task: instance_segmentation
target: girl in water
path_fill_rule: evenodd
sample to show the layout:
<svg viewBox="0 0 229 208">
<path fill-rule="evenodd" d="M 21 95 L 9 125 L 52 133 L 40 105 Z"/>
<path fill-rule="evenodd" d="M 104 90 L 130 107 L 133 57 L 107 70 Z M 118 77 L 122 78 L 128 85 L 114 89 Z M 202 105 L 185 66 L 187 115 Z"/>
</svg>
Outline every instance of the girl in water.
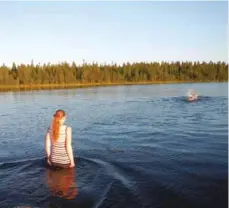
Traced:
<svg viewBox="0 0 229 208">
<path fill-rule="evenodd" d="M 59 167 L 64 168 L 72 168 L 75 166 L 72 147 L 72 132 L 71 127 L 66 126 L 64 123 L 66 119 L 66 114 L 64 110 L 57 110 L 53 116 L 53 119 L 51 124 L 46 134 L 45 145 L 47 161 L 47 163 L 51 166 Z"/>
</svg>

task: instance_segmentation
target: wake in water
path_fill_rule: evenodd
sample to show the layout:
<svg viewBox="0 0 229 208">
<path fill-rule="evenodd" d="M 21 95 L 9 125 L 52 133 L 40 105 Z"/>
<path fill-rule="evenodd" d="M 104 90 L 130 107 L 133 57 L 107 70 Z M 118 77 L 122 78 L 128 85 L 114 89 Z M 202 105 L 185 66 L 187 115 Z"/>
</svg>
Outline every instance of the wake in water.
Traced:
<svg viewBox="0 0 229 208">
<path fill-rule="evenodd" d="M 216 100 L 212 98 L 214 97 L 206 96 L 198 96 L 198 99 L 196 99 L 191 102 L 192 101 L 188 100 L 187 96 L 175 96 L 173 97 L 164 97 L 157 100 L 156 101 L 154 100 L 149 101 L 149 102 L 154 103 L 161 101 L 162 102 L 185 102 L 189 103 L 203 101 L 212 101 Z"/>
</svg>

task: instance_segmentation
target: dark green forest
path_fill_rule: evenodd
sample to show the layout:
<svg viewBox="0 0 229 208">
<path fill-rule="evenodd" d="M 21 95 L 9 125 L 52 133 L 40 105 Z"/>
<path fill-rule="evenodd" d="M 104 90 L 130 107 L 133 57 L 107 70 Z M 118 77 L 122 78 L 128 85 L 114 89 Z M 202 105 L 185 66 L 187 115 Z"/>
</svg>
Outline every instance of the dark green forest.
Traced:
<svg viewBox="0 0 229 208">
<path fill-rule="evenodd" d="M 95 63 L 89 64 L 85 63 L 81 65 L 76 65 L 76 63 L 70 63 L 65 62 L 58 64 L 52 64 L 34 65 L 32 61 L 31 64 L 23 65 L 25 64 L 17 65 L 13 63 L 11 68 L 4 65 L 0 66 L 0 87 L 9 86 L 38 85 L 50 85 L 54 84 L 57 85 L 80 84 L 105 83 L 109 84 L 116 83 L 134 83 L 145 82 L 150 83 L 162 81 L 177 82 L 191 82 L 228 81 L 228 64 L 224 62 L 173 62 L 169 63 L 165 62 L 160 63 L 156 62 L 147 63 L 143 62 L 137 63 L 126 63 L 121 65 L 113 64 L 99 64 Z"/>
</svg>

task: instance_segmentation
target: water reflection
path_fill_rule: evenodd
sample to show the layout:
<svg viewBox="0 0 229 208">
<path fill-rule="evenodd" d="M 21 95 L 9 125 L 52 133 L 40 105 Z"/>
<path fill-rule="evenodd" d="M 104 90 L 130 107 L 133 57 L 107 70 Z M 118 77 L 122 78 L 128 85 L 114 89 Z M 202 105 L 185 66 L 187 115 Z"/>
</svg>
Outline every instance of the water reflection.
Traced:
<svg viewBox="0 0 229 208">
<path fill-rule="evenodd" d="M 78 191 L 75 180 L 75 168 L 67 169 L 55 169 L 47 168 L 46 178 L 47 182 L 47 184 L 52 194 L 52 195 L 63 198 L 67 199 L 71 199 L 75 198 L 78 193 Z"/>
</svg>

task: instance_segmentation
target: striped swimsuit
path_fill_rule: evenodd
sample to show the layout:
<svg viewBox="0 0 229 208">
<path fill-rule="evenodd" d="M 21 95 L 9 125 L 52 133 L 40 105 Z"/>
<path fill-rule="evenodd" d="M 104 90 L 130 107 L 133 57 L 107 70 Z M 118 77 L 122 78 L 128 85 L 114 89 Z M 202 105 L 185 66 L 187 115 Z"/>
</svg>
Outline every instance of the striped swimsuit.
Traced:
<svg viewBox="0 0 229 208">
<path fill-rule="evenodd" d="M 64 125 L 60 127 L 60 130 L 58 139 L 55 143 L 52 138 L 51 136 L 51 151 L 50 160 L 51 162 L 54 166 L 67 167 L 70 165 L 70 161 L 66 148 L 66 142 L 67 130 L 67 126 Z M 50 137 L 52 134 L 51 129 L 49 128 Z"/>
</svg>

